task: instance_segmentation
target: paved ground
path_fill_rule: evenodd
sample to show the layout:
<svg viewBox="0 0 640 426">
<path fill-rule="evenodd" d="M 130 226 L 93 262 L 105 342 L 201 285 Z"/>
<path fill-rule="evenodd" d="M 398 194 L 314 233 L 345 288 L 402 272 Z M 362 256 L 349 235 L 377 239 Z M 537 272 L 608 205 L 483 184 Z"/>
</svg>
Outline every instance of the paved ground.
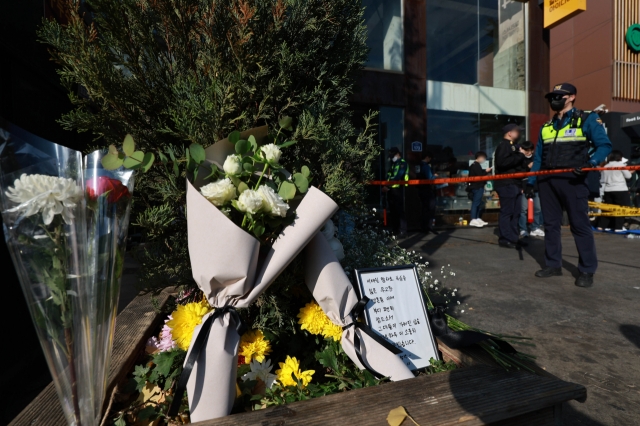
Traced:
<svg viewBox="0 0 640 426">
<path fill-rule="evenodd" d="M 471 325 L 496 332 L 529 336 L 535 339 L 536 348 L 526 348 L 526 352 L 536 355 L 541 366 L 562 379 L 582 384 L 588 388 L 588 400 L 583 404 L 572 402 L 564 407 L 565 425 L 640 425 L 640 240 L 629 240 L 620 236 L 597 234 L 596 241 L 600 264 L 594 287 L 589 289 L 578 288 L 573 284 L 578 262 L 577 252 L 568 228 L 563 230 L 564 276 L 540 280 L 533 275 L 543 262 L 544 246 L 542 239 L 529 239 L 529 246 L 521 252 L 498 247 L 497 228 L 487 227 L 482 229 L 468 228 L 443 231 L 438 235 L 412 234 L 400 245 L 424 253 L 436 271 L 449 264 L 456 275 L 453 284 L 458 288 L 465 311 L 459 317 Z"/>
</svg>

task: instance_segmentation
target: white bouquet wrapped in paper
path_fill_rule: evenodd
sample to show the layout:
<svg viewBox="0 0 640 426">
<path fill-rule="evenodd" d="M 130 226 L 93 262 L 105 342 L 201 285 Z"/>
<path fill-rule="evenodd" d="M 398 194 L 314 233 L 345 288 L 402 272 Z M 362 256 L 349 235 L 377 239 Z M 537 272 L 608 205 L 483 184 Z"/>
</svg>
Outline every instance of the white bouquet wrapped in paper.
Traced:
<svg viewBox="0 0 640 426">
<path fill-rule="evenodd" d="M 187 210 L 189 254 L 194 279 L 214 309 L 195 330 L 169 414 L 176 413 L 185 388 L 188 394 L 192 422 L 229 415 L 234 401 L 239 340 L 244 328 L 235 309 L 248 307 L 269 286 L 297 255 L 306 249 L 306 283 L 318 303 L 333 323 L 343 328 L 342 347 L 359 368 L 367 368 L 379 376 L 388 376 L 393 380 L 412 378 L 413 374 L 384 342 L 352 316 L 361 304 L 326 238 L 319 232 L 339 207 L 323 192 L 310 186 L 310 170 L 306 167 L 294 174 L 287 172 L 280 163 L 282 149 L 296 142 L 288 141 L 278 145 L 279 132 L 275 138 L 267 135 L 267 127 L 261 127 L 241 133 L 235 132 L 203 151 L 191 147 L 193 177 L 187 182 Z M 213 253 L 211 244 L 225 247 Z M 282 127 L 290 126 L 290 120 L 283 120 Z"/>
</svg>

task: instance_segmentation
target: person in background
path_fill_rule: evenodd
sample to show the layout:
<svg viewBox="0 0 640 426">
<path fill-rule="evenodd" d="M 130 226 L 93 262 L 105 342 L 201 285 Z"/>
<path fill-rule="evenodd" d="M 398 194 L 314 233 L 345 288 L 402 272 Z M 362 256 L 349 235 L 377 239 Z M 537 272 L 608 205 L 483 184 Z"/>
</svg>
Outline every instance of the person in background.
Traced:
<svg viewBox="0 0 640 426">
<path fill-rule="evenodd" d="M 563 210 L 567 212 L 572 233 L 579 256 L 578 268 L 580 273 L 575 282 L 577 287 L 591 287 L 598 264 L 594 236 L 588 214 L 589 209 L 588 202 L 589 193 L 584 168 L 591 168 L 605 160 L 611 151 L 612 147 L 602 122 L 597 113 L 576 109 L 574 105 L 578 89 L 570 83 L 563 83 L 555 86 L 546 96 L 552 110 L 557 112 L 553 118 L 542 126 L 535 152 L 532 171 L 571 168 L 572 172 L 530 178 L 525 192 L 528 197 L 534 190 L 534 183 L 538 183 L 544 218 L 545 236 L 545 267 L 534 274 L 539 278 L 546 278 L 562 275 L 562 253 L 561 230 Z"/>
<path fill-rule="evenodd" d="M 404 189 L 407 185 L 397 184 L 390 186 L 384 186 L 382 190 L 387 193 L 387 201 L 389 208 L 389 221 L 392 232 L 402 238 L 406 237 L 407 229 L 407 225 L 404 208 Z M 391 166 L 387 175 L 388 181 L 409 181 L 409 170 L 407 162 L 401 157 L 400 150 L 396 147 L 391 147 L 388 152 L 388 157 L 391 162 Z"/>
<path fill-rule="evenodd" d="M 518 224 L 522 207 L 522 179 L 498 179 L 493 183 L 499 198 L 500 204 L 499 227 L 500 234 L 499 243 L 500 247 L 517 249 L 527 244 L 519 241 Z M 532 160 L 525 157 L 518 148 L 517 142 L 520 137 L 520 127 L 514 123 L 510 123 L 502 129 L 504 136 L 502 142 L 497 146 L 494 157 L 496 175 L 514 173 L 529 169 Z"/>
<path fill-rule="evenodd" d="M 626 180 L 632 179 L 632 172 L 625 170 L 606 170 L 601 173 L 601 182 L 603 183 L 604 195 L 604 204 L 613 204 L 626 207 L 630 205 L 630 195 Z M 600 219 L 600 227 L 607 231 L 612 229 L 616 232 L 622 232 L 626 230 L 624 227 L 624 217 L 611 217 L 602 216 Z M 622 152 L 618 150 L 613 150 L 608 157 L 608 161 L 604 168 L 623 167 L 627 165 L 627 160 L 623 158 Z"/>
<path fill-rule="evenodd" d="M 534 203 L 534 220 L 531 226 L 531 233 L 528 232 L 528 208 L 529 202 L 527 197 L 522 197 L 522 209 L 519 220 L 520 237 L 525 238 L 529 236 L 544 237 L 544 232 L 542 229 L 542 225 L 543 221 L 539 195 L 538 191 L 534 191 L 533 199 Z M 530 141 L 525 141 L 520 146 L 520 152 L 525 155 L 526 158 L 531 159 L 535 149 L 534 144 Z M 526 183 L 529 179 L 524 179 L 523 186 L 523 190 Z M 522 167 L 522 171 L 528 171 L 528 168 Z"/>
<path fill-rule="evenodd" d="M 433 223 L 435 215 L 436 203 L 436 198 L 435 185 L 419 185 L 419 193 L 421 204 L 421 216 L 422 221 L 421 225 L 422 231 L 427 234 L 431 232 L 437 235 L 439 233 L 433 229 Z M 425 180 L 429 180 L 438 176 L 433 174 L 430 163 L 433 156 L 431 152 L 426 151 L 421 162 L 420 171 L 418 175 L 418 179 Z"/>
<path fill-rule="evenodd" d="M 489 224 L 481 219 L 482 203 L 486 182 L 484 180 L 480 182 L 470 182 L 469 188 L 472 201 L 471 212 L 471 220 L 469 225 L 475 227 L 482 227 Z M 469 177 L 480 176 L 485 176 L 491 172 L 492 168 L 483 169 L 482 165 L 487 159 L 487 154 L 482 151 L 478 151 L 475 155 L 475 160 L 469 168 Z"/>
</svg>

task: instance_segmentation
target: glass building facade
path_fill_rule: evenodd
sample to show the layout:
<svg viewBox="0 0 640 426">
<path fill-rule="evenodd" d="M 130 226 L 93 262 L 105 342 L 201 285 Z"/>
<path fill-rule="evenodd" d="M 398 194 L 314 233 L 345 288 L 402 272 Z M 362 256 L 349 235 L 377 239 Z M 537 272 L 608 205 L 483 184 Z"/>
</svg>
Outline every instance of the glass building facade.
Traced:
<svg viewBox="0 0 640 426">
<path fill-rule="evenodd" d="M 426 39 L 426 71 L 422 77 L 426 79 L 426 107 L 425 140 L 420 140 L 433 155 L 433 168 L 442 176 L 465 176 L 476 151 L 484 151 L 491 157 L 495 148 L 502 138 L 501 128 L 508 123 L 514 122 L 525 128 L 527 124 L 527 3 L 511 0 L 426 0 L 426 11 L 421 22 L 415 22 L 416 16 L 403 16 L 406 9 L 403 0 L 364 0 L 366 24 L 368 28 L 370 53 L 367 68 L 382 72 L 403 73 L 406 68 L 404 28 L 411 18 L 411 27 L 422 25 Z M 413 172 L 422 154 L 409 152 L 411 140 L 405 140 L 399 120 L 411 111 L 380 104 L 380 143 L 385 150 L 394 145 L 405 148 L 405 156 L 412 165 Z M 439 189 L 439 211 L 463 210 L 471 208 L 464 189 L 462 185 Z M 495 207 L 490 183 L 487 187 L 488 208 Z M 382 157 L 379 175 L 384 178 L 384 161 Z"/>
</svg>

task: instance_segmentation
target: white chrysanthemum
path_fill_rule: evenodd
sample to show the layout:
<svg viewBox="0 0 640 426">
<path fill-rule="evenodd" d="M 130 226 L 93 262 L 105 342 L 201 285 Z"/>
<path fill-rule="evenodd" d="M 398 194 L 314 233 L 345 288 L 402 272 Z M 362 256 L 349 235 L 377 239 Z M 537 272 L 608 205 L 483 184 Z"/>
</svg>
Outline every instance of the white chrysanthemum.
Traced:
<svg viewBox="0 0 640 426">
<path fill-rule="evenodd" d="M 237 203 L 238 209 L 243 212 L 254 214 L 258 212 L 262 208 L 263 204 L 263 198 L 257 191 L 251 190 L 246 190 L 240 194 Z"/>
<path fill-rule="evenodd" d="M 200 190 L 203 196 L 213 204 L 219 207 L 236 198 L 236 188 L 228 177 L 208 184 L 202 187 Z"/>
<path fill-rule="evenodd" d="M 269 163 L 276 164 L 278 163 L 281 156 L 281 151 L 279 147 L 274 144 L 267 144 L 260 148 L 265 158 Z"/>
<path fill-rule="evenodd" d="M 6 194 L 9 199 L 20 205 L 11 210 L 23 210 L 26 217 L 42 212 L 44 224 L 49 225 L 56 214 L 60 214 L 66 223 L 71 223 L 74 217 L 72 211 L 83 196 L 82 190 L 73 179 L 35 174 L 33 175 L 22 174 L 20 178 L 15 180 L 13 187 L 9 187 Z"/>
<path fill-rule="evenodd" d="M 226 174 L 231 175 L 238 175 L 242 172 L 243 168 L 240 157 L 236 155 L 228 155 L 223 165 L 223 169 Z"/>
<path fill-rule="evenodd" d="M 267 388 L 271 388 L 277 379 L 276 375 L 270 373 L 272 369 L 271 361 L 267 359 L 262 363 L 255 360 L 250 361 L 250 365 L 251 371 L 242 376 L 243 381 L 251 380 L 255 380 L 259 379 L 264 382 Z"/>
<path fill-rule="evenodd" d="M 263 200 L 263 204 L 268 213 L 274 216 L 278 216 L 285 217 L 290 206 L 270 187 L 265 185 L 263 185 L 258 188 L 257 192 L 262 196 Z"/>
</svg>

